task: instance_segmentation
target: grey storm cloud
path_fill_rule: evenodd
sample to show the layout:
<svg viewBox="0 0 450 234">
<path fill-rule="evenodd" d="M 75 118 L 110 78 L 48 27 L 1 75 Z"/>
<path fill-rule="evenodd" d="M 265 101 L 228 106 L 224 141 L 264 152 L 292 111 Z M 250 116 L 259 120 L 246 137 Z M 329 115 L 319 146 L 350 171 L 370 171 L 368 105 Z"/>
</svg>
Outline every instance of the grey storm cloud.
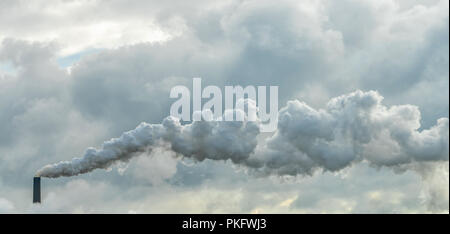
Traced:
<svg viewBox="0 0 450 234">
<path fill-rule="evenodd" d="M 192 200 L 190 211 L 228 211 L 251 212 L 267 205 L 267 210 L 279 212 L 276 200 L 254 199 L 256 192 L 295 201 L 289 206 L 296 212 L 341 211 L 420 212 L 448 212 L 448 37 L 448 1 L 392 0 L 370 1 L 246 1 L 199 1 L 194 4 L 183 1 L 61 1 L 57 0 L 28 2 L 0 0 L 0 209 L 6 212 L 29 211 L 27 193 L 31 178 L 40 167 L 58 161 L 69 168 L 53 175 L 82 173 L 97 168 L 107 168 L 131 157 L 148 153 L 150 145 L 156 144 L 152 154 L 163 151 L 164 159 L 149 157 L 137 168 L 140 159 L 132 160 L 124 168 L 126 176 L 96 170 L 87 175 L 80 175 L 73 183 L 85 196 L 67 194 L 66 179 L 53 180 L 50 185 L 59 196 L 47 195 L 54 204 L 47 207 L 49 211 L 78 212 L 75 207 L 96 207 L 93 212 L 115 207 L 121 213 L 134 203 L 163 204 L 156 209 L 152 205 L 148 210 L 173 210 L 174 200 L 165 201 L 158 189 L 178 178 L 180 194 L 189 194 L 194 186 L 205 184 L 236 200 L 235 206 L 218 202 L 220 195 L 207 199 L 214 191 L 199 189 L 208 195 L 201 195 L 213 208 L 200 206 Z M 173 119 L 166 119 L 170 105 L 169 90 L 176 85 L 190 85 L 193 77 L 201 77 L 205 85 L 278 85 L 280 89 L 279 129 L 273 136 L 258 135 L 258 124 L 192 123 L 182 124 Z M 258 182 L 246 173 L 235 172 L 235 167 L 264 175 L 296 175 L 303 180 L 291 185 L 272 183 L 268 177 Z M 132 170 L 146 170 L 146 164 L 168 163 L 165 172 L 141 173 Z M 154 188 L 143 188 L 140 180 L 144 175 L 155 176 L 150 181 L 165 182 Z M 120 192 L 128 188 L 127 198 L 114 197 L 115 205 L 102 200 Z M 345 173 L 351 173 L 341 187 L 333 185 Z M 109 141 L 103 142 L 133 128 L 140 122 L 148 123 Z M 217 140 L 216 131 L 223 131 L 229 138 Z M 181 156 L 175 161 L 165 160 L 174 154 Z M 306 205 L 308 195 L 317 198 Z M 358 188 L 350 189 L 352 182 L 358 183 Z M 236 135 L 248 141 L 237 142 Z M 249 179 L 256 185 L 242 184 Z M 203 162 L 186 165 L 190 160 Z M 426 203 L 416 200 L 423 195 Z M 337 197 L 327 201 L 327 194 Z M 169 130 L 181 133 L 174 137 Z M 226 163 L 213 161 L 229 159 Z M 226 143 L 235 146 L 223 148 Z M 240 195 L 248 199 L 239 201 Z M 136 137 L 143 142 L 133 142 Z M 71 161 L 78 154 L 79 160 Z"/>
</svg>

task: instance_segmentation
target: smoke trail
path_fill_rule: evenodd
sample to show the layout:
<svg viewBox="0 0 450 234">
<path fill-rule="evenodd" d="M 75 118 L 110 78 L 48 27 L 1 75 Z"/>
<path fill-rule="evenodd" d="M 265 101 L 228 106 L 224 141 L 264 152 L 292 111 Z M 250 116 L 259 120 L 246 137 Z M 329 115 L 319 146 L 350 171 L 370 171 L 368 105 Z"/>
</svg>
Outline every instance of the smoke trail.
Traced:
<svg viewBox="0 0 450 234">
<path fill-rule="evenodd" d="M 160 124 L 141 123 L 136 129 L 123 133 L 120 137 L 104 142 L 100 149 L 88 148 L 83 157 L 45 166 L 37 172 L 37 176 L 48 177 L 72 176 L 92 171 L 98 168 L 107 168 L 119 161 L 127 161 L 138 153 L 148 151 L 161 144 L 169 144 L 172 151 L 184 157 L 189 157 L 199 161 L 206 159 L 217 160 L 230 160 L 234 163 L 266 173 L 282 175 L 312 174 L 315 170 L 336 171 L 363 160 L 367 161 L 374 165 L 390 167 L 430 161 L 449 161 L 449 118 L 438 119 L 436 124 L 429 129 L 420 131 L 420 112 L 416 106 L 404 105 L 387 107 L 382 104 L 383 97 L 373 91 L 365 92 L 358 91 L 331 99 L 325 109 L 315 109 L 297 100 L 288 102 L 287 106 L 280 110 L 278 128 L 273 136 L 261 142 L 256 141 L 259 131 L 259 122 L 200 121 L 182 126 L 177 118 L 168 117 Z M 255 104 L 250 101 L 246 104 L 253 109 Z M 228 110 L 225 114 L 234 114 Z"/>
<path fill-rule="evenodd" d="M 124 133 L 118 138 L 112 139 L 103 143 L 101 149 L 88 148 L 82 158 L 75 158 L 70 161 L 64 161 L 54 164 L 45 166 L 37 172 L 37 176 L 54 178 L 62 176 L 72 176 L 89 172 L 99 168 L 108 168 L 114 163 L 120 161 L 127 161 L 134 156 L 141 152 L 150 151 L 155 147 L 165 143 L 170 143 L 172 150 L 186 157 L 191 157 L 199 161 L 206 159 L 221 160 L 225 160 L 229 159 L 236 163 L 240 163 L 246 160 L 256 145 L 256 137 L 259 133 L 259 129 L 257 123 L 253 122 L 229 122 L 225 121 L 195 122 L 188 125 L 182 126 L 177 118 L 168 117 L 160 124 L 155 124 L 141 123 L 136 129 Z"/>
</svg>

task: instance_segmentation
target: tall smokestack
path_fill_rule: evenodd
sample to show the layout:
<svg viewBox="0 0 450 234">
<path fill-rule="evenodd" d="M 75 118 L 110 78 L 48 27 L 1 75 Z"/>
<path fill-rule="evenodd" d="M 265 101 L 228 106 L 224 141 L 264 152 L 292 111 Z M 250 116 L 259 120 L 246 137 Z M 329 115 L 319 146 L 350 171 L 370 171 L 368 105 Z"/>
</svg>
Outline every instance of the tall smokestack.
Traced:
<svg viewBox="0 0 450 234">
<path fill-rule="evenodd" d="M 41 197 L 40 180 L 42 178 L 38 177 L 34 177 L 33 180 L 33 203 L 41 203 Z"/>
</svg>

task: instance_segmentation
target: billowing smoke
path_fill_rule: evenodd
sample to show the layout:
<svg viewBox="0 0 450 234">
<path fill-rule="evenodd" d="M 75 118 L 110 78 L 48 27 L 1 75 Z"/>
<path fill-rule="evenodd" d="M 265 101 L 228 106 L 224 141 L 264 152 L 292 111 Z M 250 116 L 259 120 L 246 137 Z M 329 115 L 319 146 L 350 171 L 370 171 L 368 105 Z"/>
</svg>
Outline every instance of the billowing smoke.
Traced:
<svg viewBox="0 0 450 234">
<path fill-rule="evenodd" d="M 317 110 L 300 101 L 290 101 L 279 113 L 278 131 L 264 145 L 258 145 L 256 152 L 251 158 L 263 165 L 269 173 L 296 175 L 297 174 L 311 174 L 316 169 L 321 169 L 327 171 L 337 171 L 357 162 L 364 160 L 376 166 L 396 167 L 414 162 L 437 161 L 449 161 L 449 123 L 448 118 L 440 118 L 434 126 L 426 130 L 419 130 L 421 117 L 420 112 L 416 106 L 408 105 L 403 105 L 387 107 L 382 104 L 383 97 L 373 91 L 365 92 L 358 91 L 331 99 L 325 109 Z"/>
<path fill-rule="evenodd" d="M 118 138 L 112 139 L 103 143 L 101 149 L 88 148 L 82 158 L 75 158 L 70 161 L 64 161 L 54 164 L 45 166 L 37 172 L 37 176 L 48 177 L 72 176 L 92 171 L 98 168 L 108 168 L 114 163 L 120 161 L 127 161 L 134 156 L 144 152 L 149 152 L 154 148 L 169 143 L 173 151 L 185 157 L 190 157 L 200 161 L 206 159 L 221 160 L 225 160 L 229 159 L 238 164 L 242 163 L 246 161 L 257 145 L 256 137 L 259 133 L 258 122 L 236 121 L 202 121 L 182 126 L 179 120 L 173 117 L 168 117 L 163 120 L 162 124 L 155 124 L 141 123 L 136 129 L 124 133 Z M 229 112 L 225 114 L 234 114 Z"/>
<path fill-rule="evenodd" d="M 331 99 L 325 109 L 315 109 L 297 100 L 288 102 L 286 107 L 280 109 L 278 127 L 274 135 L 264 140 L 258 140 L 260 123 L 256 121 L 230 122 L 224 121 L 202 121 L 184 125 L 176 118 L 168 117 L 160 124 L 141 123 L 136 129 L 123 133 L 120 137 L 104 142 L 100 149 L 88 148 L 83 157 L 45 166 L 37 172 L 38 176 L 49 177 L 72 176 L 92 171 L 99 168 L 107 168 L 119 161 L 127 161 L 134 156 L 143 152 L 147 152 L 160 145 L 169 145 L 170 149 L 179 155 L 201 161 L 205 159 L 218 160 L 230 160 L 234 163 L 264 173 L 282 175 L 312 174 L 315 170 L 330 171 L 337 171 L 358 162 L 365 161 L 377 166 L 395 167 L 414 163 L 448 161 L 449 157 L 449 118 L 438 119 L 436 124 L 428 129 L 420 129 L 420 112 L 416 106 L 402 105 L 387 107 L 382 104 L 383 97 L 373 91 L 365 92 L 357 91 L 352 93 Z M 254 107 L 254 103 L 250 101 L 248 107 Z M 231 111 L 224 114 L 233 114 Z"/>
</svg>

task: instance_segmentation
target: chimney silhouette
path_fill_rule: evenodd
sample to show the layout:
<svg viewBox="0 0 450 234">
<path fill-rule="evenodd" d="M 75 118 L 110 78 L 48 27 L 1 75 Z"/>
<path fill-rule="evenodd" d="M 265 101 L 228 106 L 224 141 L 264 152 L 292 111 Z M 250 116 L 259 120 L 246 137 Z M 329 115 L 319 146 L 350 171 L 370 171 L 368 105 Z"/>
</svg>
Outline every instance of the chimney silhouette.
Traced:
<svg viewBox="0 0 450 234">
<path fill-rule="evenodd" d="M 41 203 L 41 196 L 40 179 L 42 178 L 38 177 L 34 177 L 33 180 L 33 203 Z"/>
</svg>

